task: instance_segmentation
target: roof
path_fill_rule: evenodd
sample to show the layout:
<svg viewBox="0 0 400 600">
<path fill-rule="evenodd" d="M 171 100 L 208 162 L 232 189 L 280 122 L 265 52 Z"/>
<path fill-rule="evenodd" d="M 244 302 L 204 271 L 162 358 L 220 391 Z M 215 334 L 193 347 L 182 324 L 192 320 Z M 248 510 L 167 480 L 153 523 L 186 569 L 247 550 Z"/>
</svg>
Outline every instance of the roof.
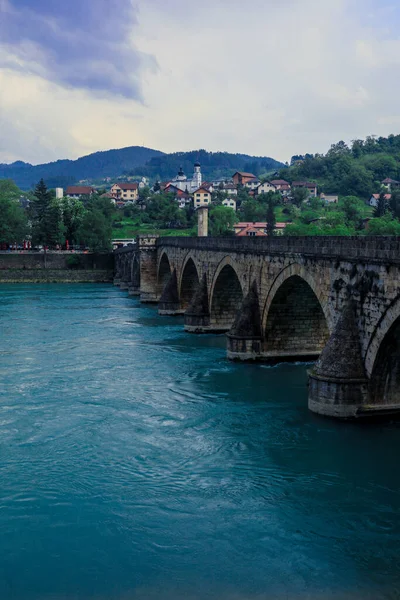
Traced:
<svg viewBox="0 0 400 600">
<path fill-rule="evenodd" d="M 86 195 L 90 194 L 94 192 L 94 188 L 90 186 L 68 186 L 66 190 L 66 195 L 71 195 L 69 194 L 78 195 Z"/>
<path fill-rule="evenodd" d="M 387 178 L 382 181 L 382 184 L 388 184 L 393 183 L 398 184 L 399 182 L 399 181 L 389 178 Z"/>
<path fill-rule="evenodd" d="M 201 187 L 194 191 L 196 192 L 193 193 L 202 193 L 200 192 L 206 193 L 210 193 L 210 190 L 206 187 L 201 186 Z"/>
<path fill-rule="evenodd" d="M 260 229 L 250 225 L 247 228 L 243 229 L 236 234 L 238 237 L 247 236 L 249 232 L 254 232 L 256 237 L 262 236 L 266 236 L 267 235 L 264 230 L 260 230 Z"/>
<path fill-rule="evenodd" d="M 250 227 L 257 228 L 261 228 L 265 229 L 267 226 L 267 222 L 239 222 L 234 225 L 234 228 L 246 228 L 252 226 Z M 286 222 L 278 222 L 274 225 L 278 228 L 283 228 L 286 226 Z"/>
<path fill-rule="evenodd" d="M 313 182 L 299 181 L 294 181 L 292 184 L 293 187 L 308 187 L 313 188 L 317 187 L 317 184 Z"/>
<path fill-rule="evenodd" d="M 384 199 L 386 200 L 390 200 L 392 196 L 392 194 L 390 194 L 386 193 L 385 195 L 384 193 Z M 380 197 L 380 194 L 372 194 L 372 197 L 376 199 L 377 201 Z"/>
<path fill-rule="evenodd" d="M 257 177 L 253 177 L 246 183 L 254 183 L 259 182 L 259 179 Z"/>
<path fill-rule="evenodd" d="M 246 172 L 242 172 L 236 171 L 233 176 L 237 175 L 237 174 L 243 177 L 257 178 L 256 177 L 254 174 Z"/>
<path fill-rule="evenodd" d="M 274 185 L 291 185 L 285 180 L 281 179 L 277 179 L 275 180 L 271 180 L 270 183 Z"/>
<path fill-rule="evenodd" d="M 116 186 L 123 190 L 137 190 L 139 186 L 138 183 L 117 183 L 113 185 L 113 187 Z"/>
</svg>

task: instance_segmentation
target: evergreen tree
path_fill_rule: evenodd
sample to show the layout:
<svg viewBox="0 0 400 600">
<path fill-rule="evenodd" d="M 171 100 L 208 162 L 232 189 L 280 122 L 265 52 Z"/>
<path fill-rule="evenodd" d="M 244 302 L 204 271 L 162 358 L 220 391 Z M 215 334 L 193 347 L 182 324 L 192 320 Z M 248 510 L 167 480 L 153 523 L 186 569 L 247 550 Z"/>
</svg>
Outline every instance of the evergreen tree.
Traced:
<svg viewBox="0 0 400 600">
<path fill-rule="evenodd" d="M 271 199 L 268 203 L 267 216 L 267 232 L 268 236 L 273 236 L 275 232 L 276 219 L 275 214 L 274 208 L 274 204 L 272 200 Z"/>
<path fill-rule="evenodd" d="M 30 215 L 32 223 L 32 240 L 34 244 L 41 244 L 44 246 L 53 246 L 62 242 L 63 225 L 61 208 L 59 204 L 55 199 L 53 200 L 51 192 L 48 189 L 43 179 L 36 185 L 30 208 Z"/>
<path fill-rule="evenodd" d="M 383 217 L 387 211 L 389 207 L 388 206 L 388 202 L 386 198 L 386 195 L 383 191 L 379 196 L 378 202 L 376 208 L 375 206 L 373 215 L 375 219 L 376 218 Z"/>
</svg>

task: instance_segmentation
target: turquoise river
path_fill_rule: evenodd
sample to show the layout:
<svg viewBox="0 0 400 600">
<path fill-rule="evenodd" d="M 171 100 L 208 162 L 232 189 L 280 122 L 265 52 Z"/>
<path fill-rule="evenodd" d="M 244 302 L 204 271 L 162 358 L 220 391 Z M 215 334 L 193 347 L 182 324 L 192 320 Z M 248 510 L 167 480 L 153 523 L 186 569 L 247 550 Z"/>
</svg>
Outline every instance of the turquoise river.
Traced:
<svg viewBox="0 0 400 600">
<path fill-rule="evenodd" d="M 143 305 L 111 285 L 3 285 L 0 289 L 1 360 L 0 365 L 0 600 L 175 600 L 366 599 L 400 599 L 400 424 L 362 425 L 325 420 L 307 410 L 306 365 L 281 364 L 277 366 L 233 364 L 225 359 L 225 336 L 194 336 L 184 333 L 181 318 L 158 317 L 156 307 Z"/>
</svg>

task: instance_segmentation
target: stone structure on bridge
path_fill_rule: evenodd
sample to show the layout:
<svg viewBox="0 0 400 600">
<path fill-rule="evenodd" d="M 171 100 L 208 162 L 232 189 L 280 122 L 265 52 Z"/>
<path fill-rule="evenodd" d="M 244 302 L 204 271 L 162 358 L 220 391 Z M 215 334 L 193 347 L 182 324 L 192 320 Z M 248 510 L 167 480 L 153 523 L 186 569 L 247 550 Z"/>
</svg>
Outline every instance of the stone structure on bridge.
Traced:
<svg viewBox="0 0 400 600">
<path fill-rule="evenodd" d="M 139 296 L 143 302 L 159 302 L 159 314 L 184 314 L 184 327 L 189 332 L 198 333 L 227 332 L 227 357 L 236 360 L 283 361 L 303 360 L 318 361 L 310 371 L 309 384 L 309 408 L 315 412 L 334 417 L 347 418 L 390 414 L 400 411 L 400 239 L 392 237 L 350 237 L 214 238 L 172 238 L 140 237 L 136 247 L 116 250 L 116 284 Z"/>
</svg>

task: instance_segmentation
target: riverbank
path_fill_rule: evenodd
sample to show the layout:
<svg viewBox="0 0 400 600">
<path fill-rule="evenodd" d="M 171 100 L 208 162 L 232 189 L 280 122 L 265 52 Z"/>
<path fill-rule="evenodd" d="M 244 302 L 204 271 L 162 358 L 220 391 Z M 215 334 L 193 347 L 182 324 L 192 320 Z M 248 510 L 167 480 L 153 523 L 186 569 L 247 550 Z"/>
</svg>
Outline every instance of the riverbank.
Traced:
<svg viewBox="0 0 400 600">
<path fill-rule="evenodd" d="M 91 270 L 89 269 L 83 270 L 39 269 L 9 269 L 5 270 L 0 270 L 0 284 L 15 283 L 109 283 L 113 281 L 114 274 L 113 270 Z"/>
<path fill-rule="evenodd" d="M 5 283 L 108 283 L 113 281 L 114 273 L 114 257 L 112 253 L 63 253 L 59 252 L 49 253 L 16 253 L 0 253 L 0 284 Z"/>
</svg>

